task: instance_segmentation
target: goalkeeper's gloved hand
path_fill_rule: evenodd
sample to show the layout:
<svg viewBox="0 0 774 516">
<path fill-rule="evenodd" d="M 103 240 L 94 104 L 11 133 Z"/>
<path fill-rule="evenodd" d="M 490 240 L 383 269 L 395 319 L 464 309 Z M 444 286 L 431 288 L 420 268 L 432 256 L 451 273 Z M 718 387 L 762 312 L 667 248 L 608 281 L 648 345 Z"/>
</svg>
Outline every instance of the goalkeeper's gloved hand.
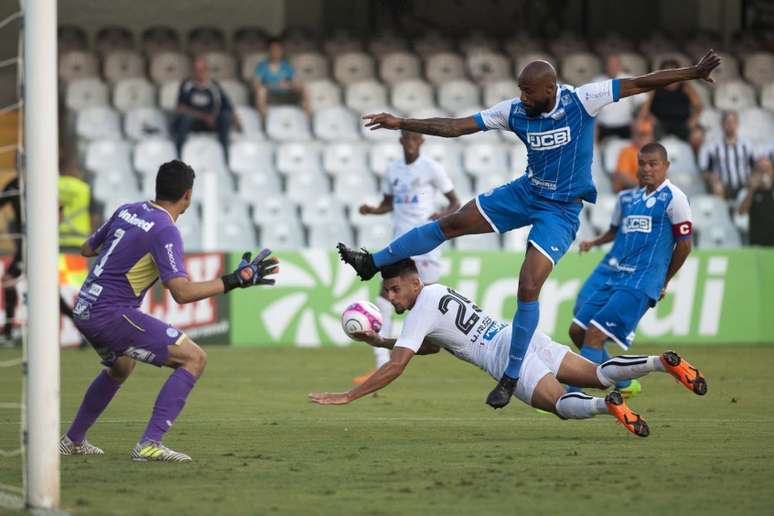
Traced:
<svg viewBox="0 0 774 516">
<path fill-rule="evenodd" d="M 224 293 L 238 287 L 244 288 L 256 285 L 271 285 L 275 284 L 275 279 L 265 277 L 279 272 L 279 260 L 275 257 L 268 257 L 271 253 L 271 249 L 263 249 L 255 258 L 251 260 L 251 253 L 247 252 L 243 254 L 242 259 L 236 270 L 221 277 L 224 285 Z"/>
</svg>

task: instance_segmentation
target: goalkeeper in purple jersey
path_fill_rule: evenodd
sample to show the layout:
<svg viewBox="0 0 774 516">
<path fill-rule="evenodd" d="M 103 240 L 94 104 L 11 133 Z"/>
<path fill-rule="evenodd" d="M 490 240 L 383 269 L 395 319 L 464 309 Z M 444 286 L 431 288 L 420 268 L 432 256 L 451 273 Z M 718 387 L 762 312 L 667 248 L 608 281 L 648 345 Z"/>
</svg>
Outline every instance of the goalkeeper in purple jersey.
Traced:
<svg viewBox="0 0 774 516">
<path fill-rule="evenodd" d="M 82 245 L 81 255 L 97 259 L 79 293 L 74 310 L 74 321 L 78 329 L 100 355 L 105 366 L 88 388 L 74 420 L 58 446 L 62 455 L 103 454 L 102 450 L 86 441 L 86 433 L 107 406 L 139 361 L 172 368 L 173 372 L 160 390 L 146 429 L 131 453 L 132 460 L 139 461 L 191 462 L 191 456 L 170 449 L 162 444 L 162 439 L 182 410 L 191 391 L 207 364 L 206 352 L 179 329 L 140 311 L 139 307 L 147 291 L 159 278 L 178 303 L 188 303 L 225 293 L 235 288 L 273 284 L 275 280 L 266 277 L 278 272 L 278 259 L 269 256 L 272 251 L 265 249 L 253 260 L 247 252 L 236 270 L 217 279 L 199 282 L 191 281 L 185 269 L 183 243 L 175 222 L 190 206 L 195 173 L 191 167 L 177 160 L 162 165 L 156 175 L 156 200 L 123 205 Z"/>
</svg>

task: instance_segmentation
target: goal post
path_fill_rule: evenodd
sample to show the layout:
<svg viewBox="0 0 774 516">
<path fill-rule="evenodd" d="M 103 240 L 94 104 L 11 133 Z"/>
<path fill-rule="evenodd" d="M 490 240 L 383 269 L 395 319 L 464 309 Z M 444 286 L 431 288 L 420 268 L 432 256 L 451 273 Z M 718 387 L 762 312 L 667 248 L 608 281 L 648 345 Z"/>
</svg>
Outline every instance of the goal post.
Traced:
<svg viewBox="0 0 774 516">
<path fill-rule="evenodd" d="M 23 0 L 23 62 L 24 162 L 26 193 L 26 243 L 25 256 L 28 287 L 28 311 L 25 365 L 25 400 L 26 406 L 24 436 L 25 452 L 25 502 L 28 507 L 45 509 L 58 507 L 60 502 L 60 477 L 58 443 L 60 427 L 59 314 L 58 294 L 58 157 L 57 0 Z"/>
</svg>

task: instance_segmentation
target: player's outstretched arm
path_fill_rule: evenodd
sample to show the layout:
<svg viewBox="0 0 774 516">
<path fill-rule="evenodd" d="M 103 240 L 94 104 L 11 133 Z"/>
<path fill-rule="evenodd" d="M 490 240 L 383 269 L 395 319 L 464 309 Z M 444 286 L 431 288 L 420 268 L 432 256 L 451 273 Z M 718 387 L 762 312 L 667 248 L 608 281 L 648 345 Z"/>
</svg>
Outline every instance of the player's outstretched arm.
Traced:
<svg viewBox="0 0 774 516">
<path fill-rule="evenodd" d="M 440 118 L 418 119 L 401 118 L 388 113 L 380 113 L 376 114 L 367 114 L 361 118 L 367 121 L 365 125 L 372 130 L 381 129 L 404 130 L 424 134 L 445 137 L 456 137 L 477 132 L 481 130 L 474 117 L 456 118 Z"/>
<path fill-rule="evenodd" d="M 341 393 L 310 393 L 308 397 L 312 402 L 324 405 L 340 405 L 347 404 L 355 400 L 384 388 L 392 382 L 402 374 L 409 361 L 413 358 L 414 354 L 412 350 L 405 347 L 398 347 L 393 350 L 389 361 L 375 372 L 362 384 L 347 392 Z"/>
<path fill-rule="evenodd" d="M 713 50 L 709 50 L 695 65 L 687 67 L 674 69 L 660 70 L 645 75 L 627 79 L 620 79 L 619 83 L 620 87 L 620 98 L 631 96 L 650 91 L 676 82 L 700 79 L 714 84 L 714 80 L 710 76 L 711 72 L 720 65 L 721 59 Z"/>
</svg>

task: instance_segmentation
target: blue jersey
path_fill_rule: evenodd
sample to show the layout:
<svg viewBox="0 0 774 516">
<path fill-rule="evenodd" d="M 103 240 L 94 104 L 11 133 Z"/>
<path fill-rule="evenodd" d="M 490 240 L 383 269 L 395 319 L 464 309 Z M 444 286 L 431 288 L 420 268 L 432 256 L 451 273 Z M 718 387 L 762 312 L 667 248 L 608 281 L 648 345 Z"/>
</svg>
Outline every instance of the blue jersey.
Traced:
<svg viewBox="0 0 774 516">
<path fill-rule="evenodd" d="M 616 268 L 620 258 L 623 249 L 624 233 L 620 229 L 620 215 L 623 210 L 623 206 L 629 206 L 633 201 L 636 196 L 639 189 L 633 188 L 619 192 L 617 202 L 612 216 L 611 227 L 616 228 L 615 238 L 611 247 L 600 263 L 605 264 L 612 269 Z"/>
<path fill-rule="evenodd" d="M 531 189 L 535 194 L 554 200 L 565 202 L 581 199 L 594 203 L 596 199 L 596 190 L 592 180 L 591 169 L 593 156 L 595 116 L 603 106 L 619 100 L 620 84 L 616 79 L 574 87 L 563 85 L 557 88 L 555 104 L 551 112 L 534 117 L 528 117 L 519 98 L 504 101 L 473 116 L 482 130 L 492 129 L 511 130 L 522 140 L 528 149 L 528 167 L 526 172 Z"/>
<path fill-rule="evenodd" d="M 621 248 L 616 272 L 609 282 L 615 286 L 643 291 L 654 301 L 658 300 L 666 275 L 676 241 L 691 238 L 692 230 L 691 210 L 687 198 L 683 192 L 666 179 L 653 193 L 647 194 L 644 188 L 634 191 L 630 203 L 621 203 L 616 223 L 622 236 Z"/>
</svg>

